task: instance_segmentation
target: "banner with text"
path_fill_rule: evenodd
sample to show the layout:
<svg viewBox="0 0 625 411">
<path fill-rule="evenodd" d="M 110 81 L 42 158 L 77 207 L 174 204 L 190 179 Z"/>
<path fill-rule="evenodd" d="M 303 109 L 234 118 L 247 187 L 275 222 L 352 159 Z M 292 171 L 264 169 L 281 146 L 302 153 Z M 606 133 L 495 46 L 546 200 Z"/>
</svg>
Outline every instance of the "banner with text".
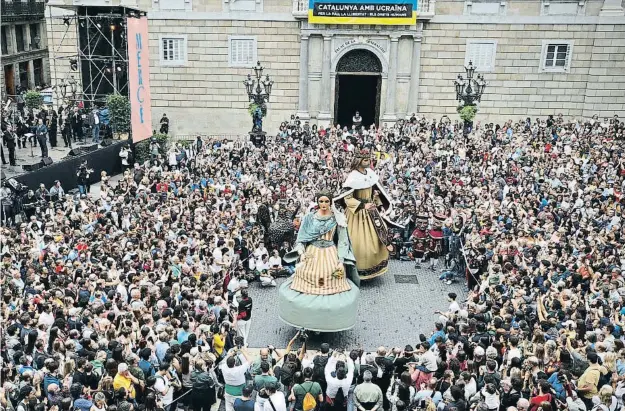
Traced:
<svg viewBox="0 0 625 411">
<path fill-rule="evenodd" d="M 308 19 L 309 23 L 321 24 L 356 24 L 379 25 L 412 25 L 416 24 L 418 0 L 309 0 Z"/>
<path fill-rule="evenodd" d="M 149 73 L 148 26 L 147 17 L 139 18 L 127 18 L 128 39 L 129 73 L 129 92 L 131 108 L 131 121 L 133 142 L 136 143 L 152 137 L 151 100 L 149 81 L 150 74 Z"/>
</svg>

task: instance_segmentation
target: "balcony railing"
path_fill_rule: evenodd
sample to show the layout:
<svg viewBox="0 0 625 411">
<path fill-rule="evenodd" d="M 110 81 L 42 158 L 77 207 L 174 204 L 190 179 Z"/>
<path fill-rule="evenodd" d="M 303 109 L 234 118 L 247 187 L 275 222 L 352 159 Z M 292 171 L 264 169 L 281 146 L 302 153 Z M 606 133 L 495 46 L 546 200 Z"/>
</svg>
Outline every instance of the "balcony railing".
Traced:
<svg viewBox="0 0 625 411">
<path fill-rule="evenodd" d="M 418 0 L 418 13 L 417 18 L 423 20 L 428 20 L 435 16 L 435 6 L 436 0 Z M 308 17 L 309 0 L 293 0 L 293 9 L 292 13 L 295 18 L 299 18 L 303 19 Z"/>
<path fill-rule="evenodd" d="M 25 1 L 15 0 L 13 1 L 1 0 L 0 5 L 2 10 L 1 15 L 3 21 L 23 21 L 43 19 L 45 14 L 45 2 L 41 1 L 29 0 Z"/>
</svg>

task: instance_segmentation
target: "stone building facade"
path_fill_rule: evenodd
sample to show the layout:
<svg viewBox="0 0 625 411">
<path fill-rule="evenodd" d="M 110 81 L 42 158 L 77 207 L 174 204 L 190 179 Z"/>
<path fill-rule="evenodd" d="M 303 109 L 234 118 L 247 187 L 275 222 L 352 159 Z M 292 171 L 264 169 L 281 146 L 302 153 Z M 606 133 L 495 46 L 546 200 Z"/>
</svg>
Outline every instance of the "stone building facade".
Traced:
<svg viewBox="0 0 625 411">
<path fill-rule="evenodd" d="M 49 30 L 62 24 L 61 18 L 78 5 L 123 5 L 147 11 L 150 30 L 150 65 L 153 117 L 156 123 L 164 112 L 170 118 L 172 132 L 179 134 L 241 134 L 251 129 L 247 97 L 242 81 L 258 59 L 275 82 L 264 128 L 273 130 L 293 113 L 320 125 L 348 121 L 355 110 L 361 111 L 366 122 L 390 123 L 415 113 L 435 117 L 455 115 L 457 104 L 453 82 L 457 75 L 464 73 L 463 66 L 471 60 L 485 76 L 488 83 L 477 119 L 497 121 L 559 113 L 577 117 L 625 115 L 625 17 L 622 0 L 420 0 L 417 24 L 412 26 L 317 25 L 308 23 L 307 0 L 50 0 L 54 17 L 48 21 Z M 71 52 L 75 46 L 67 36 L 61 44 L 52 36 L 56 49 Z M 67 75 L 53 70 L 52 78 Z"/>
<path fill-rule="evenodd" d="M 16 95 L 18 85 L 23 91 L 37 87 L 41 87 L 50 83 L 49 59 L 46 30 L 44 22 L 45 4 L 43 0 L 12 1 L 2 0 L 0 5 L 1 9 L 1 39 L 2 69 L 0 73 L 0 84 L 2 97 Z"/>
</svg>

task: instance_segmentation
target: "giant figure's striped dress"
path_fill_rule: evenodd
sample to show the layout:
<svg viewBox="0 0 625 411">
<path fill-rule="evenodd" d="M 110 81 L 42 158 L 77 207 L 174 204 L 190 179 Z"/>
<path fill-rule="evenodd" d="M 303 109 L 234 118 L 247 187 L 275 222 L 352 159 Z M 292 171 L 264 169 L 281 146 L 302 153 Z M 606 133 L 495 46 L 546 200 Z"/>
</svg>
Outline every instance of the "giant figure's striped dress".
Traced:
<svg viewBox="0 0 625 411">
<path fill-rule="evenodd" d="M 305 294 L 322 295 L 330 295 L 350 290 L 351 288 L 345 276 L 343 269 L 343 264 L 339 261 L 337 249 L 335 245 L 323 248 L 318 247 L 310 243 L 306 248 L 305 252 L 302 256 L 302 261 L 297 265 L 292 284 L 291 289 Z M 323 240 L 332 241 L 336 227 L 320 237 Z M 339 279 L 334 273 L 339 268 L 342 274 Z"/>
</svg>

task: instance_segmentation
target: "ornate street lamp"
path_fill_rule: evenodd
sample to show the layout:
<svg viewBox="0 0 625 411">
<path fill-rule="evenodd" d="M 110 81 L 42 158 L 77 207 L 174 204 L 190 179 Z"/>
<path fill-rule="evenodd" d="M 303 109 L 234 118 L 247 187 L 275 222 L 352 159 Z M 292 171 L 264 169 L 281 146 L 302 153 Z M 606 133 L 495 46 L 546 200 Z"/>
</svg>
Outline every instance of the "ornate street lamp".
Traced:
<svg viewBox="0 0 625 411">
<path fill-rule="evenodd" d="M 252 94 L 253 92 L 255 81 L 251 79 L 251 74 L 247 74 L 247 79 L 243 81 L 244 84 L 246 88 L 246 93 L 247 91 L 248 95 Z"/>
<path fill-rule="evenodd" d="M 480 101 L 486 87 L 486 82 L 481 73 L 474 77 L 477 67 L 473 65 L 471 60 L 467 66 L 465 66 L 466 80 L 460 74 L 454 82 L 456 98 L 461 103 L 457 109 L 464 123 L 464 135 L 466 136 L 472 132 L 473 120 L 477 111 L 476 103 Z"/>
<path fill-rule="evenodd" d="M 257 137 L 265 134 L 262 129 L 262 120 L 266 115 L 266 104 L 269 100 L 274 82 L 267 74 L 263 81 L 263 71 L 264 69 L 259 60 L 256 65 L 252 69 L 256 78 L 254 79 L 251 74 L 248 74 L 243 83 L 250 102 L 251 102 L 250 107 L 253 120 L 253 127 L 250 135 L 257 140 L 259 139 L 254 137 Z"/>
<path fill-rule="evenodd" d="M 470 61 L 468 66 L 465 67 L 466 76 L 466 80 L 463 79 L 462 75 L 458 75 L 458 78 L 454 82 L 457 100 L 462 102 L 464 106 L 473 105 L 477 102 L 480 102 L 486 86 L 486 82 L 482 74 L 478 74 L 475 79 L 474 76 L 477 67 L 473 65 L 472 61 Z"/>
</svg>

